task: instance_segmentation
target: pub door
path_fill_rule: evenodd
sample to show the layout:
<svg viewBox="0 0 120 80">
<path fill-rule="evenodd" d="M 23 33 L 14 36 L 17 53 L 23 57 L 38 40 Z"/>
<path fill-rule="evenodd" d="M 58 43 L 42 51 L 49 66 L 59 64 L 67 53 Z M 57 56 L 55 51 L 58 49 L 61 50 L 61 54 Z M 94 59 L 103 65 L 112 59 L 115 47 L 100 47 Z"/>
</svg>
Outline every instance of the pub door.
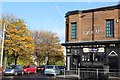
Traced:
<svg viewBox="0 0 120 80">
<path fill-rule="evenodd" d="M 80 55 L 73 55 L 73 60 L 74 68 L 77 68 L 75 69 L 80 68 L 80 58 L 81 60 Z"/>
<path fill-rule="evenodd" d="M 117 73 L 118 75 L 117 71 L 118 73 L 118 64 L 119 66 L 118 61 L 118 57 L 116 56 L 109 56 L 109 68 L 110 76 L 117 77 Z"/>
</svg>

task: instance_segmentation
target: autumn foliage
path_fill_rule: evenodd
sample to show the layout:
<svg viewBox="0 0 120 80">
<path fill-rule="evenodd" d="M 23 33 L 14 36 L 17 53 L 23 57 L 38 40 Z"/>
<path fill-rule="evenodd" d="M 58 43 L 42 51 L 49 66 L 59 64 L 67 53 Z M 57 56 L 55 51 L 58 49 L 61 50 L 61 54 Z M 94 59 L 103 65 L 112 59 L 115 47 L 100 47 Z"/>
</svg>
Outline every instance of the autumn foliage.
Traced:
<svg viewBox="0 0 120 80">
<path fill-rule="evenodd" d="M 43 65 L 43 63 L 48 64 L 53 64 L 51 65 L 58 63 L 56 62 L 61 61 L 64 65 L 64 56 L 62 46 L 61 46 L 59 38 L 57 34 L 50 31 L 40 30 L 35 30 L 37 31 L 33 31 L 33 37 L 35 46 L 35 50 L 36 60 L 38 64 L 39 65 Z M 45 57 L 48 57 L 48 62 L 45 62 Z"/>
<path fill-rule="evenodd" d="M 2 25 L 3 23 L 4 25 L 2 27 L 5 25 L 5 30 L 6 28 L 5 34 L 5 38 L 4 51 L 4 55 L 6 55 L 8 57 L 12 56 L 14 59 L 14 63 L 17 64 L 17 60 L 22 56 L 22 57 L 26 58 L 26 57 L 31 55 L 34 49 L 33 40 L 31 36 L 31 34 L 29 30 L 27 28 L 25 24 L 21 19 L 16 19 L 14 18 L 10 20 L 6 19 L 3 19 Z"/>
<path fill-rule="evenodd" d="M 41 65 L 46 64 L 46 57 L 48 57 L 48 64 L 54 64 L 63 63 L 64 66 L 64 56 L 62 47 L 61 47 L 59 38 L 57 34 L 50 31 L 46 31 L 40 30 L 32 31 L 28 30 L 26 25 L 22 19 L 19 19 L 11 16 L 7 16 L 1 20 L 2 24 L 0 28 L 1 32 L 2 31 L 4 26 L 5 26 L 5 33 L 4 50 L 4 58 L 8 58 L 7 59 L 7 63 L 10 62 L 10 63 L 26 65 L 31 63 L 34 62 L 34 63 L 37 62 L 37 65 Z M 6 62 L 5 59 L 4 60 L 4 62 Z"/>
</svg>

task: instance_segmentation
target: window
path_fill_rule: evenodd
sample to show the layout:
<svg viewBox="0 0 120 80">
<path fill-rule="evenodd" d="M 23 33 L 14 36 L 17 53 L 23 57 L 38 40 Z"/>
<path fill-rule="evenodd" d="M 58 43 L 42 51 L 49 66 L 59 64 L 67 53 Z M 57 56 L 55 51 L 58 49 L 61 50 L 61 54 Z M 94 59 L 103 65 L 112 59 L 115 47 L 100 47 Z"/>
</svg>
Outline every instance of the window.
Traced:
<svg viewBox="0 0 120 80">
<path fill-rule="evenodd" d="M 105 59 L 105 54 L 101 53 L 84 53 L 82 56 L 82 61 L 104 61 Z"/>
<path fill-rule="evenodd" d="M 88 53 L 84 53 L 82 56 L 82 61 L 90 61 L 90 54 Z"/>
<path fill-rule="evenodd" d="M 72 33 L 71 31 L 71 37 L 72 39 L 76 39 L 76 36 L 77 26 L 76 22 L 72 23 L 71 22 L 72 30 L 71 28 Z"/>
<path fill-rule="evenodd" d="M 114 37 L 114 19 L 109 19 L 107 20 L 106 21 L 106 37 Z"/>
<path fill-rule="evenodd" d="M 75 55 L 79 54 L 79 50 L 78 49 L 74 49 L 73 52 L 73 54 L 77 54 Z"/>
<path fill-rule="evenodd" d="M 94 56 L 94 61 L 104 61 L 105 59 L 105 54 L 101 53 L 96 53 Z"/>
</svg>

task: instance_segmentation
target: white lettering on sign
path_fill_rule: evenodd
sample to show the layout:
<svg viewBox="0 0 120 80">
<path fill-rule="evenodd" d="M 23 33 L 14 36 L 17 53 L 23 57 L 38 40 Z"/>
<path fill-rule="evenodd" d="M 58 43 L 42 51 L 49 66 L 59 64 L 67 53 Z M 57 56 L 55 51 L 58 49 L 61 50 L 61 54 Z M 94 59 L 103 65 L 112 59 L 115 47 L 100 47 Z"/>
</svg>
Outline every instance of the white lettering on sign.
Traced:
<svg viewBox="0 0 120 80">
<path fill-rule="evenodd" d="M 89 49 L 90 48 L 83 48 L 83 52 L 86 53 L 90 52 Z"/>
<path fill-rule="evenodd" d="M 105 52 L 104 48 L 83 48 L 83 52 L 85 53 L 92 52 Z"/>
<path fill-rule="evenodd" d="M 93 34 L 93 31 L 83 31 L 83 34 L 89 35 L 87 34 Z M 95 29 L 94 34 L 99 34 L 104 32 L 101 30 L 96 30 Z"/>
</svg>

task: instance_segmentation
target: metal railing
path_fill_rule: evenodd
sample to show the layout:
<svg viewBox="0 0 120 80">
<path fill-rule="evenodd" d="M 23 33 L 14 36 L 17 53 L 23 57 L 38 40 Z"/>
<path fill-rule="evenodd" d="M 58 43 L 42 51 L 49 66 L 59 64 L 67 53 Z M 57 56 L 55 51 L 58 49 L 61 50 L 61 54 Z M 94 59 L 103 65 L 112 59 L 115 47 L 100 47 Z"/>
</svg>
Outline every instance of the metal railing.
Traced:
<svg viewBox="0 0 120 80">
<path fill-rule="evenodd" d="M 106 80 L 112 77 L 119 78 L 119 76 L 120 72 L 113 70 L 115 72 L 108 72 L 111 70 L 107 69 L 103 69 L 89 68 L 77 68 L 79 69 L 74 69 L 67 71 L 68 70 L 64 71 L 64 75 L 77 75 L 78 77 L 78 78 L 82 79 L 86 79 L 84 80 L 89 79 L 102 80 Z"/>
</svg>

